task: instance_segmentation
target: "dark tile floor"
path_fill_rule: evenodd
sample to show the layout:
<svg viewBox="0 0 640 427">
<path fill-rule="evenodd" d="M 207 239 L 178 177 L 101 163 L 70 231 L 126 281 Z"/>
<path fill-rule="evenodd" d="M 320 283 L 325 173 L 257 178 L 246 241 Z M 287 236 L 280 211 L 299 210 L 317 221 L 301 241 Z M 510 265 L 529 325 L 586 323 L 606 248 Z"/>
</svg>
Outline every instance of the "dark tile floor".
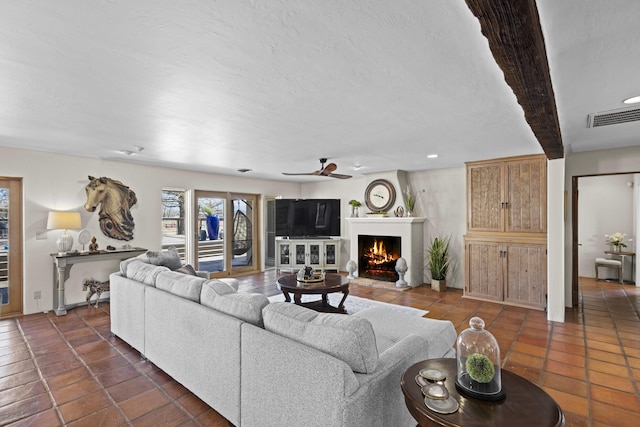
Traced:
<svg viewBox="0 0 640 427">
<path fill-rule="evenodd" d="M 228 426 L 226 420 L 151 363 L 141 359 L 139 354 L 122 341 L 110 335 L 109 303 L 102 303 L 99 308 L 77 307 L 61 318 L 51 312 L 0 320 L 0 425 L 25 426 L 118 426 L 123 425 L 146 426 Z M 429 310 L 427 317 L 451 320 L 459 332 L 468 327 L 469 317 L 480 316 L 499 342 L 504 367 L 531 380 L 547 391 L 565 411 L 568 426 L 640 426 L 640 291 L 637 287 L 583 279 L 580 286 L 581 306 L 574 310 L 567 310 L 566 323 L 547 322 L 543 312 L 466 299 L 458 289 L 438 294 L 425 286 L 403 292 L 352 285 L 352 295 Z M 278 292 L 275 287 L 276 272 L 270 271 L 240 278 L 242 290 L 272 295 Z"/>
</svg>

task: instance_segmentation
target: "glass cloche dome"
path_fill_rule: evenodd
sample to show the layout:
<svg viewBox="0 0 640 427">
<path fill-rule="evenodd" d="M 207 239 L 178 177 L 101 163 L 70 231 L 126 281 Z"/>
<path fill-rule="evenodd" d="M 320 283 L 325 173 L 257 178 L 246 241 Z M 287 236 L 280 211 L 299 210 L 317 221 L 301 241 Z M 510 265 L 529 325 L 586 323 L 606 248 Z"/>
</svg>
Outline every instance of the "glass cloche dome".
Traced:
<svg viewBox="0 0 640 427">
<path fill-rule="evenodd" d="M 462 331 L 457 340 L 457 370 L 456 387 L 462 394 L 484 400 L 499 400 L 504 398 L 505 394 L 501 384 L 500 351 L 496 340 L 493 335 L 484 329 L 484 321 L 479 317 L 472 317 L 469 322 L 470 328 Z"/>
</svg>

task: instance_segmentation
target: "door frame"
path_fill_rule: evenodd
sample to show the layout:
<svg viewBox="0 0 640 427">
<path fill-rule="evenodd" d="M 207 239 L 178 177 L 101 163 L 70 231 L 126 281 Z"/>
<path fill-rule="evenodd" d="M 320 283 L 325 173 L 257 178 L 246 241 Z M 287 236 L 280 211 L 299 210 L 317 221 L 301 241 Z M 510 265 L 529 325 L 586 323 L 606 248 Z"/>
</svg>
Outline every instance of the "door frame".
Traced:
<svg viewBox="0 0 640 427">
<path fill-rule="evenodd" d="M 261 198 L 259 194 L 232 192 L 228 192 L 209 190 L 194 190 L 191 205 L 191 219 L 193 232 L 188 234 L 191 238 L 191 242 L 186 243 L 191 249 L 192 258 L 191 262 L 196 263 L 198 239 L 197 232 L 198 198 L 211 198 L 224 199 L 225 234 L 223 252 L 224 250 L 224 270 L 220 272 L 210 272 L 209 276 L 212 278 L 219 277 L 226 277 L 238 274 L 248 274 L 260 271 L 261 261 L 261 228 L 260 224 L 261 206 Z M 227 234 L 233 231 L 233 199 L 252 199 L 253 203 L 252 208 L 253 213 L 252 217 L 253 253 L 252 264 L 249 266 L 232 268 L 232 250 L 233 238 L 227 238 Z"/>
<path fill-rule="evenodd" d="M 579 191 L 579 178 L 590 177 L 638 174 L 640 171 L 630 171 L 626 172 L 621 172 L 579 175 L 572 176 L 571 182 L 572 202 L 571 207 L 572 229 L 571 241 L 572 259 L 572 307 L 577 307 L 579 303 L 579 266 L 578 235 L 579 211 L 578 207 Z"/>
<path fill-rule="evenodd" d="M 11 252 L 8 261 L 9 294 L 11 295 L 10 304 L 0 307 L 0 318 L 4 318 L 11 317 L 23 314 L 23 294 L 24 290 L 23 275 L 23 211 L 22 178 L 0 176 L 0 183 L 4 187 L 9 188 L 9 214 L 10 222 L 8 236 L 9 247 Z"/>
</svg>

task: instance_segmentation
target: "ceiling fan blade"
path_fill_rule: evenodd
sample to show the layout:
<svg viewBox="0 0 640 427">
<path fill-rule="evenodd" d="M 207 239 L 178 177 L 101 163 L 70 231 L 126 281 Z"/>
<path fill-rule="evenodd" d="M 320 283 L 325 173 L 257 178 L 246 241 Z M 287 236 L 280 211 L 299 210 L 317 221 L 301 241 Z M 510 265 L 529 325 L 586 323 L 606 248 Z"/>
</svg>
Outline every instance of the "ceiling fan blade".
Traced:
<svg viewBox="0 0 640 427">
<path fill-rule="evenodd" d="M 337 169 L 337 165 L 334 163 L 330 163 L 320 171 L 320 175 L 327 176 L 329 175 Z"/>
<path fill-rule="evenodd" d="M 348 179 L 353 177 L 351 175 L 347 175 L 341 174 L 332 173 L 326 176 L 328 176 L 333 178 L 344 179 Z"/>
<path fill-rule="evenodd" d="M 326 176 L 341 179 L 348 179 L 353 177 L 349 175 L 339 174 L 332 173 L 337 169 L 337 165 L 334 163 L 330 163 L 325 166 L 326 158 L 320 158 L 321 165 L 321 169 L 310 173 L 291 173 L 283 172 L 282 175 L 297 176 L 303 175 L 312 176 Z"/>
</svg>

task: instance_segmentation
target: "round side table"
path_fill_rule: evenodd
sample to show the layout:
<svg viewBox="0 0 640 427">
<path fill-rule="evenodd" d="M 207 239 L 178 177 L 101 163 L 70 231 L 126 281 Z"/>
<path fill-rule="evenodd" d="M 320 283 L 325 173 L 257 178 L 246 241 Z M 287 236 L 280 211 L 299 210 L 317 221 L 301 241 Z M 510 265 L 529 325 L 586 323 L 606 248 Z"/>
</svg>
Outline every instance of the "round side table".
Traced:
<svg viewBox="0 0 640 427">
<path fill-rule="evenodd" d="M 455 386 L 456 372 L 456 359 L 432 359 L 419 362 L 409 367 L 402 377 L 401 385 L 407 407 L 412 415 L 418 422 L 420 427 L 436 426 L 493 427 L 507 426 L 532 427 L 561 427 L 565 425 L 564 415 L 560 407 L 545 391 L 526 379 L 506 370 L 502 370 L 502 386 L 506 393 L 506 397 L 499 401 L 488 401 L 471 398 L 459 393 Z M 444 383 L 449 392 L 459 403 L 459 410 L 451 414 L 441 414 L 428 409 L 424 402 L 424 397 L 415 379 L 421 369 L 427 368 L 437 369 L 445 373 L 446 377 Z"/>
</svg>

